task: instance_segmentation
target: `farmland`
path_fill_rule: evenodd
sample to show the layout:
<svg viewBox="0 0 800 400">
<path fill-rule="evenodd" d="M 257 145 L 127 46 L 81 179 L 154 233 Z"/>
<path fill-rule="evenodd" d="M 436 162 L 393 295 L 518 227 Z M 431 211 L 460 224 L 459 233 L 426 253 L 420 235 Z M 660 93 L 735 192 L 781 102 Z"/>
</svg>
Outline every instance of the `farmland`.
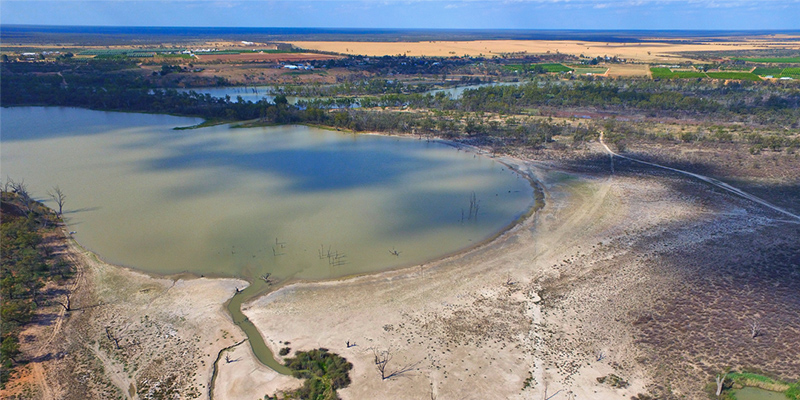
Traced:
<svg viewBox="0 0 800 400">
<path fill-rule="evenodd" d="M 665 67 L 651 67 L 650 70 L 653 78 L 679 79 L 698 78 L 706 78 L 707 76 L 705 73 L 697 71 L 673 71 L 669 68 Z"/>
<path fill-rule="evenodd" d="M 589 75 L 587 74 L 596 75 L 600 75 L 605 74 L 608 70 L 608 68 L 590 68 L 579 66 L 574 66 L 574 73 L 577 75 Z"/>
<path fill-rule="evenodd" d="M 746 72 L 707 72 L 708 77 L 715 79 L 724 79 L 741 80 L 760 81 L 761 79 L 756 75 L 752 73 Z"/>
<path fill-rule="evenodd" d="M 573 71 L 573 68 L 571 68 L 559 63 L 543 63 L 541 64 L 513 64 L 504 66 L 503 69 L 514 72 L 531 71 L 535 71 L 538 69 L 548 73 L 552 73 L 567 72 Z"/>
<path fill-rule="evenodd" d="M 793 64 L 797 63 L 800 64 L 800 57 L 767 57 L 761 58 L 758 57 L 754 58 L 735 58 L 735 60 L 739 60 L 744 61 L 755 63 L 765 63 L 788 64 Z"/>
<path fill-rule="evenodd" d="M 783 68 L 764 67 L 758 67 L 753 70 L 754 75 L 755 74 L 761 76 L 769 76 L 767 75 L 777 76 L 781 74 L 783 70 Z"/>
</svg>

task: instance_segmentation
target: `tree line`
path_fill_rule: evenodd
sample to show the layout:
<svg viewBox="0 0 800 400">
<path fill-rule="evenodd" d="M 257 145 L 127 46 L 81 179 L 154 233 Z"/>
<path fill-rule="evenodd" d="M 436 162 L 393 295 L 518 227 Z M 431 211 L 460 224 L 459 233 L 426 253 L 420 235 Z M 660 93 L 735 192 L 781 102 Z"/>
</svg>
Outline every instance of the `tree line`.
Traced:
<svg viewBox="0 0 800 400">
<path fill-rule="evenodd" d="M 538 78 L 524 84 L 487 86 L 466 90 L 456 99 L 444 93 L 408 93 L 412 88 L 398 82 L 381 78 L 333 86 L 324 90 L 333 93 L 377 92 L 382 94 L 374 96 L 328 98 L 289 104 L 284 95 L 278 95 L 274 101 L 233 101 L 230 97 L 216 98 L 209 95 L 155 87 L 155 82 L 139 72 L 104 60 L 90 63 L 2 63 L 3 78 L 0 82 L 0 102 L 3 106 L 18 105 L 41 105 L 74 106 L 103 110 L 147 112 L 199 117 L 208 120 L 256 120 L 270 124 L 307 123 L 325 125 L 348 129 L 439 134 L 447 137 L 491 133 L 495 136 L 520 136 L 525 127 L 507 126 L 493 116 L 524 114 L 532 110 L 557 110 L 575 108 L 626 113 L 636 112 L 656 117 L 694 118 L 706 121 L 739 121 L 750 124 L 800 129 L 800 89 L 794 85 L 775 83 L 736 83 L 665 81 L 634 79 L 606 79 L 582 78 L 566 80 L 549 77 Z M 394 112 L 386 112 L 386 108 L 425 110 L 425 117 Z"/>
<path fill-rule="evenodd" d="M 0 255 L 0 316 L 2 321 L 0 325 L 0 386 L 5 386 L 14 367 L 20 362 L 20 346 L 19 335 L 26 324 L 30 323 L 36 309 L 51 304 L 51 298 L 42 290 L 48 281 L 62 281 L 71 277 L 73 270 L 69 263 L 62 259 L 54 256 L 42 237 L 45 231 L 54 227 L 58 218 L 57 214 L 31 198 L 24 183 L 7 180 L 1 193 Z M 69 309 L 69 300 L 61 304 L 65 309 Z M 59 196 L 63 205 L 63 193 L 59 191 Z"/>
</svg>

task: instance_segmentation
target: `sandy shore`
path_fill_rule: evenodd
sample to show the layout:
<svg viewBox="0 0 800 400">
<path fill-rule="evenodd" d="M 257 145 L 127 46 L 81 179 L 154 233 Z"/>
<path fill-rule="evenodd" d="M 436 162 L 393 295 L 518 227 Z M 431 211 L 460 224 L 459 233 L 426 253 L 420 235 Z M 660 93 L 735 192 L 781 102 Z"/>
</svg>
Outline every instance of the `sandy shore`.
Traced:
<svg viewBox="0 0 800 400">
<path fill-rule="evenodd" d="M 619 228 L 628 208 L 617 200 L 616 181 L 566 175 L 542 165 L 505 160 L 539 179 L 547 188 L 547 207 L 490 244 L 444 260 L 403 270 L 336 282 L 295 284 L 245 305 L 244 312 L 259 327 L 275 350 L 281 346 L 278 341 L 290 342 L 293 349 L 328 348 L 354 362 L 353 385 L 339 392 L 344 399 L 375 398 L 461 398 L 538 398 L 546 392 L 569 391 L 580 398 L 612 398 L 644 392 L 645 376 L 617 371 L 609 362 L 627 362 L 626 342 L 601 344 L 611 357 L 599 362 L 592 359 L 595 350 L 580 343 L 562 343 L 557 350 L 548 348 L 546 341 L 553 330 L 572 335 L 578 328 L 570 325 L 573 318 L 544 310 L 541 294 L 547 280 L 560 278 L 558 265 L 585 252 Z M 374 365 L 373 349 L 392 349 L 392 371 L 406 371 L 391 379 L 382 380 Z M 611 373 L 623 374 L 632 383 L 628 389 L 616 389 L 598 384 L 596 378 Z M 576 372 L 559 369 L 559 363 L 568 360 L 581 364 Z M 357 345 L 348 348 L 347 341 Z"/>
<path fill-rule="evenodd" d="M 711 329 L 702 322 L 687 332 L 685 320 L 653 330 L 661 307 L 680 310 L 684 303 L 670 305 L 678 287 L 691 294 L 686 268 L 693 268 L 699 253 L 686 252 L 700 244 L 741 236 L 741 243 L 748 243 L 747 233 L 775 226 L 780 237 L 791 237 L 794 228 L 767 210 L 682 176 L 617 161 L 614 174 L 605 155 L 584 162 L 541 162 L 509 158 L 501 160 L 533 177 L 545 187 L 545 207 L 494 241 L 449 258 L 409 268 L 336 281 L 292 284 L 244 305 L 243 312 L 257 326 L 274 353 L 287 346 L 293 351 L 325 347 L 353 362 L 352 385 L 338 392 L 342 398 L 452 399 L 493 398 L 620 399 L 648 392 L 697 397 L 716 367 L 733 364 L 730 358 L 706 362 L 700 352 L 696 361 L 680 359 L 682 347 L 664 347 L 663 341 Z M 48 345 L 49 357 L 39 362 L 47 376 L 35 389 L 36 398 L 141 398 L 176 395 L 182 398 L 208 398 L 210 378 L 216 369 L 213 399 L 254 399 L 299 386 L 299 380 L 278 374 L 258 363 L 223 305 L 245 282 L 233 279 L 177 279 L 156 278 L 103 263 L 73 244 L 63 250 L 81 269 L 73 311 L 62 316 L 58 334 L 66 339 Z M 787 341 L 800 326 L 788 319 L 777 319 L 774 338 L 759 343 L 764 349 L 793 353 Z M 383 380 L 373 364 L 375 350 L 393 354 L 387 372 L 395 375 Z M 730 324 L 717 330 L 729 329 L 732 350 L 754 346 L 738 337 L 739 325 Z M 768 359 L 767 367 L 788 375 L 796 367 L 789 361 Z M 621 388 L 598 382 L 599 378 L 613 373 L 628 382 Z M 599 144 L 593 144 L 587 155 L 603 154 Z M 675 350 L 680 357 L 658 358 Z M 755 313 L 767 313 L 772 303 L 767 304 Z M 705 303 L 705 312 L 715 309 Z"/>
<path fill-rule="evenodd" d="M 29 394 L 27 398 L 59 399 L 149 398 L 180 393 L 182 398 L 206 398 L 215 360 L 221 350 L 243 340 L 244 336 L 231 320 L 223 304 L 234 295 L 235 290 L 246 286 L 247 282 L 238 279 L 176 278 L 159 278 L 102 262 L 93 254 L 83 249 L 71 239 L 62 240 L 55 250 L 78 268 L 71 299 L 71 310 L 65 313 L 59 305 L 45 307 L 43 316 L 56 322 L 36 332 L 38 348 L 29 350 L 36 357 L 20 371 L 24 374 L 44 371 L 44 376 L 39 376 L 27 387 L 16 388 L 16 392 Z"/>
</svg>

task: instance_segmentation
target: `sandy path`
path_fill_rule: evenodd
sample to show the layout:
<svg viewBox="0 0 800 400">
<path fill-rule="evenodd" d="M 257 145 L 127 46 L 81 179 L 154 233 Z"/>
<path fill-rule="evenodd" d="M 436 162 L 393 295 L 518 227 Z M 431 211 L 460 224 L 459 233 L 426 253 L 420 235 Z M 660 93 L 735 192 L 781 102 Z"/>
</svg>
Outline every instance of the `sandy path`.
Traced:
<svg viewBox="0 0 800 400">
<path fill-rule="evenodd" d="M 603 140 L 603 133 L 601 130 L 599 139 L 604 149 L 612 156 L 612 171 L 613 169 L 613 157 L 618 157 L 639 163 L 681 173 L 711 184 L 726 191 L 759 204 L 795 219 L 800 223 L 800 216 L 792 213 L 782 208 L 776 206 L 762 199 L 716 179 L 702 175 L 678 169 L 644 161 L 634 158 L 622 155 L 614 152 L 607 146 Z"/>
</svg>

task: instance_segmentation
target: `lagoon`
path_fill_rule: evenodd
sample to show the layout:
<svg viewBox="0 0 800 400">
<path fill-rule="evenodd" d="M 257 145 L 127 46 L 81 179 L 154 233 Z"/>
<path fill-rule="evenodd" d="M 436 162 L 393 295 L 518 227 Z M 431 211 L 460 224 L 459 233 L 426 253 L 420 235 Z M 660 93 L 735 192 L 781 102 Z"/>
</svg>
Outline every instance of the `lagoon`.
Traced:
<svg viewBox="0 0 800 400">
<path fill-rule="evenodd" d="M 375 135 L 356 135 L 301 126 L 238 128 L 223 126 L 173 131 L 174 127 L 196 125 L 199 119 L 159 115 L 105 112 L 71 108 L 2 108 L 2 174 L 16 180 L 24 179 L 33 195 L 45 201 L 46 191 L 57 184 L 66 194 L 65 217 L 78 242 L 108 262 L 158 274 L 190 273 L 201 275 L 241 277 L 251 281 L 267 273 L 279 279 L 328 279 L 423 263 L 461 250 L 490 238 L 527 212 L 533 204 L 533 191 L 528 181 L 497 161 L 436 142 Z M 471 202 L 478 212 L 469 216 Z"/>
</svg>

